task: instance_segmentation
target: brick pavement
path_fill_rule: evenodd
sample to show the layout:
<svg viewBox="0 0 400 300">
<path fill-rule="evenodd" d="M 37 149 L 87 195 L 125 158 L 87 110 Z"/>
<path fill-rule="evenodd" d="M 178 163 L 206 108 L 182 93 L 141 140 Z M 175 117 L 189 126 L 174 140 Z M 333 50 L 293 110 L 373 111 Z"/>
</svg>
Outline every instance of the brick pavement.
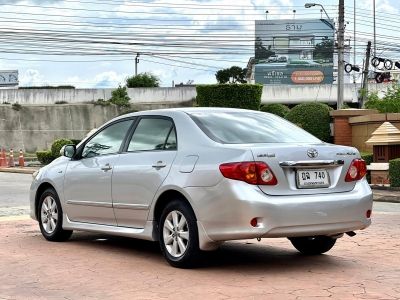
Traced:
<svg viewBox="0 0 400 300">
<path fill-rule="evenodd" d="M 12 220 L 0 218 L 0 299 L 187 299 L 241 299 L 245 298 L 256 299 L 400 299 L 400 238 L 400 213 L 376 212 L 373 219 L 373 225 L 353 238 L 345 237 L 341 239 L 329 254 L 315 257 L 305 257 L 298 254 L 286 239 L 264 239 L 259 243 L 255 240 L 232 242 L 226 243 L 219 251 L 207 255 L 202 266 L 194 270 L 183 270 L 170 267 L 163 259 L 156 243 L 89 233 L 75 233 L 70 241 L 63 243 L 47 243 L 41 236 L 36 223 L 23 217 Z"/>
</svg>

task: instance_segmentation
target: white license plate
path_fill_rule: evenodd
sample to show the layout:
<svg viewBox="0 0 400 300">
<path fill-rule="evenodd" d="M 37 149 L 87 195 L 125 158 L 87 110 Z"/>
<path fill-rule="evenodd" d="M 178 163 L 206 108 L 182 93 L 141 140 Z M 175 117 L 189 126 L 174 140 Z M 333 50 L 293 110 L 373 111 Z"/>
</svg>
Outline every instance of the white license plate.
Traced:
<svg viewBox="0 0 400 300">
<path fill-rule="evenodd" d="M 316 188 L 329 187 L 330 183 L 329 179 L 329 175 L 327 171 L 323 169 L 307 169 L 305 170 L 297 170 L 296 174 L 297 178 L 297 187 L 300 188 Z"/>
</svg>

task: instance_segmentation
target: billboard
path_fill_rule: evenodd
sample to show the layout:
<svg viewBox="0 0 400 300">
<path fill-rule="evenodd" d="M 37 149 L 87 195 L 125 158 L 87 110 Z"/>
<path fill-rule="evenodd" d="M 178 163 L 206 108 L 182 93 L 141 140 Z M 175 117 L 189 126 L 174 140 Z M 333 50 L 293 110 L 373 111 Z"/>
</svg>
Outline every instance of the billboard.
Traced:
<svg viewBox="0 0 400 300">
<path fill-rule="evenodd" d="M 18 70 L 5 71 L 1 71 L 0 69 L 0 87 L 5 86 L 16 86 L 19 84 L 18 79 Z"/>
<path fill-rule="evenodd" d="M 255 63 L 254 70 L 256 83 L 265 84 L 306 84 L 333 83 L 334 28 L 332 21 L 324 19 L 300 19 L 298 20 L 255 20 Z"/>
</svg>

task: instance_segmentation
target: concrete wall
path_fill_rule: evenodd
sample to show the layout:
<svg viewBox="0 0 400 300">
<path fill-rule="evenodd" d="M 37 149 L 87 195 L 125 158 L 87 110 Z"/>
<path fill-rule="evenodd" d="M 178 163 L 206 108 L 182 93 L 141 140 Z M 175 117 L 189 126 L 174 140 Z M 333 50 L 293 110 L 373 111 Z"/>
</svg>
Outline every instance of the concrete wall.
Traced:
<svg viewBox="0 0 400 300">
<path fill-rule="evenodd" d="M 314 102 L 314 101 L 332 104 L 337 103 L 337 85 L 323 84 L 319 85 L 263 85 L 262 103 L 272 103 L 295 104 L 305 102 Z M 360 88 L 360 85 L 349 84 L 345 84 L 344 93 L 344 102 L 358 102 L 357 96 L 357 92 Z M 369 91 L 377 91 L 381 97 L 391 85 L 387 84 L 369 84 Z"/>
<path fill-rule="evenodd" d="M 33 152 L 40 150 L 49 149 L 52 143 L 56 139 L 61 138 L 82 139 L 91 130 L 98 127 L 107 121 L 123 112 L 115 106 L 103 106 L 91 104 L 65 104 L 63 105 L 23 105 L 19 111 L 14 110 L 11 105 L 0 105 L 0 147 L 18 149 L 22 149 L 26 152 Z M 132 107 L 137 110 L 185 106 L 192 106 L 192 101 L 176 103 L 172 102 L 147 104 L 137 104 Z"/>
<path fill-rule="evenodd" d="M 69 103 L 82 103 L 96 101 L 99 99 L 109 99 L 113 89 L 14 89 L 0 89 L 0 104 L 6 102 L 10 103 L 29 104 L 53 104 L 58 101 L 65 101 Z M 310 101 L 316 101 L 328 103 L 336 103 L 337 95 L 337 85 L 321 84 L 323 85 L 265 85 L 263 89 L 262 103 L 280 103 L 293 104 Z M 133 88 L 127 90 L 133 104 L 178 102 L 192 101 L 196 96 L 196 87 L 177 87 L 173 88 Z M 359 85 L 345 84 L 344 97 L 345 102 L 357 102 L 357 91 L 360 87 Z M 370 91 L 379 91 L 381 95 L 386 91 L 389 84 L 370 84 Z"/>
<path fill-rule="evenodd" d="M 59 101 L 65 101 L 69 103 L 81 103 L 97 101 L 99 99 L 108 100 L 111 96 L 112 89 L 0 89 L 0 104 L 6 102 L 10 103 L 29 104 L 53 104 Z M 191 101 L 196 95 L 196 91 L 194 87 L 180 87 L 178 88 L 134 88 L 128 89 L 128 94 L 133 104 L 152 103 L 180 102 Z"/>
</svg>

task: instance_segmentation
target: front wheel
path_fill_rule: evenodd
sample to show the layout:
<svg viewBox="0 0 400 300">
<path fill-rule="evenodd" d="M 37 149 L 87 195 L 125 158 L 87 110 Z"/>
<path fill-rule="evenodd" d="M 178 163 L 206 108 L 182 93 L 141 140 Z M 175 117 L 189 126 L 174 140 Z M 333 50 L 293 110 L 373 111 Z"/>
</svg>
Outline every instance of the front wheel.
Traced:
<svg viewBox="0 0 400 300">
<path fill-rule="evenodd" d="M 195 216 L 190 206 L 182 201 L 174 200 L 167 204 L 161 215 L 159 222 L 159 239 L 162 252 L 169 264 L 175 267 L 184 268 L 189 268 L 195 266 L 199 259 L 200 252 L 199 247 L 197 224 Z"/>
<path fill-rule="evenodd" d="M 289 238 L 292 244 L 297 250 L 303 254 L 308 255 L 316 255 L 324 253 L 330 250 L 336 243 L 336 239 L 326 236 L 316 236 L 314 237 L 301 237 Z"/>
<path fill-rule="evenodd" d="M 62 222 L 63 214 L 61 205 L 57 194 L 54 189 L 51 188 L 44 191 L 40 198 L 39 202 L 38 217 L 40 229 L 42 234 L 47 240 L 52 241 L 65 241 L 71 236 L 72 232 L 71 230 L 64 230 L 62 227 Z"/>
</svg>

